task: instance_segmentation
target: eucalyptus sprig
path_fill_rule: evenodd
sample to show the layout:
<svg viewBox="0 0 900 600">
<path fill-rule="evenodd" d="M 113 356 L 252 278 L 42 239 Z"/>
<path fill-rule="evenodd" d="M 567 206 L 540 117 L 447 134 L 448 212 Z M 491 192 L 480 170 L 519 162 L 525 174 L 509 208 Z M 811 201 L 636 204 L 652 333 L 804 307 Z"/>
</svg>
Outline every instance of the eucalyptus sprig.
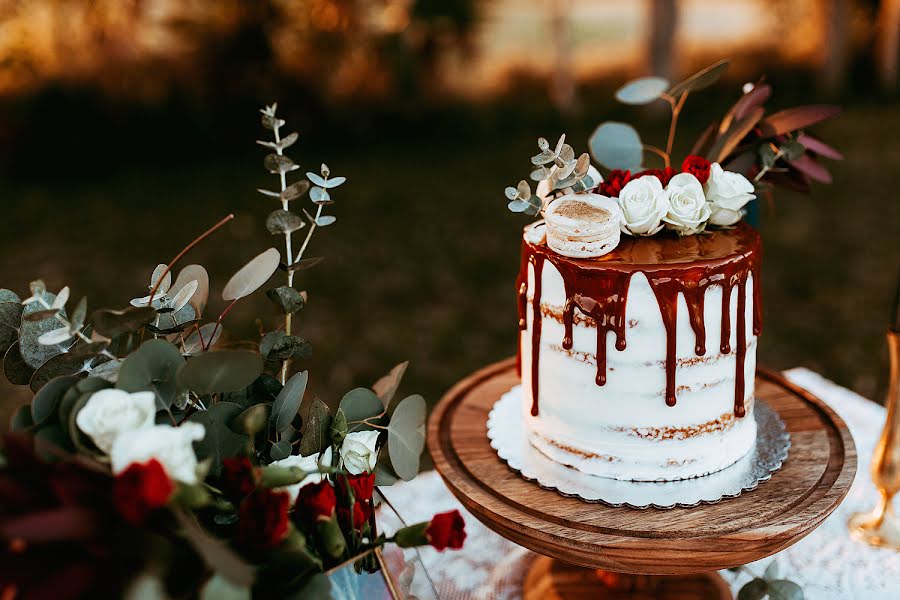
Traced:
<svg viewBox="0 0 900 600">
<path fill-rule="evenodd" d="M 561 193 L 577 193 L 590 190 L 598 184 L 589 176 L 590 158 L 589 153 L 583 153 L 576 159 L 574 150 L 571 145 L 565 143 L 566 135 L 562 134 L 553 150 L 546 138 L 540 137 L 537 143 L 541 152 L 531 157 L 532 171 L 529 178 L 539 184 L 547 182 L 547 196 L 551 198 Z M 510 211 L 534 216 L 542 212 L 547 199 L 532 194 L 531 185 L 525 180 L 521 180 L 516 187 L 509 186 L 504 191 L 509 202 L 508 207 Z"/>
<path fill-rule="evenodd" d="M 265 156 L 264 167 L 279 178 L 280 190 L 257 189 L 260 194 L 280 200 L 281 208 L 270 213 L 266 220 L 266 226 L 272 235 L 283 235 L 285 243 L 284 260 L 281 266 L 286 271 L 287 285 L 267 292 L 268 297 L 280 307 L 285 314 L 283 336 L 289 340 L 300 340 L 291 344 L 292 349 L 301 346 L 308 347 L 308 342 L 292 337 L 293 315 L 304 306 L 307 294 L 294 289 L 294 275 L 296 271 L 312 266 L 316 263 L 303 258 L 315 230 L 333 224 L 336 220 L 336 216 L 323 214 L 324 206 L 334 203 L 330 191 L 346 182 L 346 177 L 332 177 L 329 167 L 323 163 L 319 174 L 306 172 L 307 180 L 301 179 L 288 185 L 287 174 L 301 168 L 283 153 L 298 140 L 298 133 L 293 132 L 282 138 L 281 131 L 286 122 L 277 116 L 277 102 L 260 110 L 262 126 L 272 131 L 274 141 L 256 140 L 258 144 L 275 151 Z M 289 209 L 291 202 L 300 198 L 307 193 L 316 207 L 314 215 L 303 208 L 304 218 Z M 292 351 L 282 359 L 280 378 L 283 385 L 287 382 L 291 359 L 295 353 Z M 295 256 L 293 250 L 293 233 L 308 226 L 308 232 Z M 276 334 L 268 337 L 272 347 L 280 341 L 284 345 L 284 340 Z M 280 359 L 278 354 L 272 358 Z"/>
</svg>

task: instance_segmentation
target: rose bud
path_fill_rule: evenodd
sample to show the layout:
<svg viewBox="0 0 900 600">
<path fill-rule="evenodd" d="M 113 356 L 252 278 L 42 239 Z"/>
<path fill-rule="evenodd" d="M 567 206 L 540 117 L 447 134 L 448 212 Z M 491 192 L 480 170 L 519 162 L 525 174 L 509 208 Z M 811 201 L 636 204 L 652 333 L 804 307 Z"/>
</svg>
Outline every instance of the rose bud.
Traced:
<svg viewBox="0 0 900 600">
<path fill-rule="evenodd" d="M 706 183 L 710 176 L 711 163 L 704 158 L 694 155 L 689 155 L 684 160 L 681 167 L 682 172 L 693 174 L 702 185 Z"/>
<path fill-rule="evenodd" d="M 223 491 L 230 496 L 240 499 L 244 498 L 255 490 L 259 481 L 259 475 L 257 470 L 253 465 L 247 456 L 225 458 L 222 462 L 223 470 L 220 483 Z"/>
<path fill-rule="evenodd" d="M 432 518 L 431 522 L 421 523 L 403 528 L 397 531 L 394 539 L 399 547 L 409 547 L 420 546 L 428 544 L 441 551 L 447 548 L 456 549 L 461 549 L 466 536 L 464 519 L 457 509 L 449 512 L 437 514 Z"/>
<path fill-rule="evenodd" d="M 375 483 L 376 476 L 374 472 L 347 476 L 338 478 L 338 484 L 344 496 L 347 496 L 346 490 L 348 485 L 353 494 L 354 499 L 358 502 L 366 502 L 372 499 Z"/>
<path fill-rule="evenodd" d="M 337 501 L 334 489 L 326 479 L 316 483 L 309 483 L 300 488 L 295 505 L 295 510 L 300 517 L 318 521 L 330 520 L 335 514 Z"/>
<path fill-rule="evenodd" d="M 166 473 L 161 463 L 154 458 L 144 463 L 132 463 L 114 479 L 112 493 L 112 502 L 119 513 L 129 522 L 135 525 L 142 525 L 149 513 L 166 505 L 174 490 L 174 485 Z"/>
<path fill-rule="evenodd" d="M 246 550 L 256 552 L 274 549 L 282 543 L 289 533 L 289 524 L 288 511 L 290 507 L 290 494 L 264 489 L 258 489 L 246 497 L 240 505 L 237 537 L 239 545 Z"/>
</svg>

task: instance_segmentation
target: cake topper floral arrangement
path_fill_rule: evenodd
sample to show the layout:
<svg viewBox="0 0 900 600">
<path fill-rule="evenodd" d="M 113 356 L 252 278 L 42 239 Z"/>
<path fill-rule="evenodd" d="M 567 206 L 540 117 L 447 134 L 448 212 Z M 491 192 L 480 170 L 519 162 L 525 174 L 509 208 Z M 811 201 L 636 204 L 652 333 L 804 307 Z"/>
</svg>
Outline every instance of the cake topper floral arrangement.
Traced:
<svg viewBox="0 0 900 600">
<path fill-rule="evenodd" d="M 337 565 L 352 564 L 359 570 L 376 571 L 381 563 L 376 550 L 390 541 L 404 548 L 429 544 L 440 550 L 461 547 L 466 532 L 458 511 L 436 515 L 431 521 L 405 527 L 388 537 L 378 531 L 374 510 L 379 487 L 416 477 L 424 445 L 425 401 L 420 395 L 397 396 L 406 362 L 371 386 L 346 392 L 335 411 L 307 391 L 309 372 L 292 372 L 292 363 L 310 356 L 311 343 L 295 334 L 295 317 L 305 306 L 307 294 L 294 288 L 296 274 L 322 260 L 304 257 L 314 231 L 336 222 L 325 210 L 345 178 L 333 176 L 327 166 L 290 184 L 287 177 L 300 167 L 284 154 L 299 135 L 280 135 L 284 123 L 273 105 L 262 109 L 262 125 L 273 134 L 263 165 L 278 178 L 278 189 L 258 191 L 280 204 L 265 220 L 270 233 L 284 238 L 284 255 L 273 246 L 252 259 L 223 285 L 218 317 L 207 317 L 211 278 L 200 264 L 184 266 L 172 280 L 173 268 L 192 248 L 232 219 L 228 215 L 151 273 L 148 293 L 123 308 L 100 308 L 89 314 L 85 298 L 70 309 L 68 286 L 53 294 L 37 279 L 24 299 L 10 290 L 0 289 L 0 344 L 4 373 L 11 383 L 29 386 L 34 398 L 16 412 L 0 447 L 0 597 L 121 597 L 155 590 L 157 597 L 330 597 L 327 571 Z M 257 340 L 233 341 L 222 332 L 231 307 L 259 289 L 280 269 L 287 282 L 266 292 L 276 311 L 258 320 L 272 328 Z M 290 206 L 307 194 L 314 208 L 300 216 Z M 295 251 L 293 234 L 306 228 L 308 233 Z"/>
<path fill-rule="evenodd" d="M 839 114 L 839 108 L 825 105 L 800 106 L 766 115 L 765 104 L 773 90 L 764 80 L 744 85 L 742 97 L 719 119 L 709 125 L 680 164 L 671 157 L 679 116 L 690 94 L 713 84 L 729 66 L 723 59 L 674 86 L 662 77 L 646 77 L 634 80 L 617 90 L 615 97 L 624 104 L 643 105 L 662 100 L 671 106 L 671 121 L 664 148 L 644 143 L 633 126 L 619 122 L 602 122 L 589 139 L 590 154 L 584 153 L 577 157 L 563 135 L 554 147 L 544 138 L 538 139 L 539 153 L 531 158 L 531 180 L 538 183 L 534 193 L 527 179 L 506 190 L 509 210 L 545 218 L 527 232 L 533 242 L 547 241 L 551 248 L 564 255 L 576 257 L 602 256 L 617 247 L 622 233 L 632 236 L 652 236 L 668 230 L 680 236 L 700 234 L 712 227 L 727 228 L 741 221 L 746 204 L 776 184 L 808 193 L 811 181 L 830 183 L 831 177 L 819 158 L 842 159 L 840 153 L 804 130 Z M 644 160 L 651 155 L 663 164 L 645 169 Z M 591 165 L 591 157 L 607 171 L 605 177 Z"/>
</svg>

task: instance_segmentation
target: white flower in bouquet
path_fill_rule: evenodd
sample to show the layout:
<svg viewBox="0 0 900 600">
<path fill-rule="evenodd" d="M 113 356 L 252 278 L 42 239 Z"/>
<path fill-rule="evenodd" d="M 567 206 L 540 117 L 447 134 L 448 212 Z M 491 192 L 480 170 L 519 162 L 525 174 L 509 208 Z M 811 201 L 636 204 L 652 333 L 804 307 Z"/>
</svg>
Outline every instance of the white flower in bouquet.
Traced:
<svg viewBox="0 0 900 600">
<path fill-rule="evenodd" d="M 622 210 L 624 220 L 621 226 L 622 231 L 629 234 L 639 236 L 652 236 L 663 228 L 662 220 L 666 215 L 669 209 L 667 196 L 658 177 L 646 176 L 632 180 L 625 185 L 620 192 L 617 201 Z"/>
<path fill-rule="evenodd" d="M 317 453 L 303 457 L 296 455 L 292 455 L 284 459 L 273 461 L 272 465 L 286 468 L 291 467 L 296 467 L 308 472 L 315 471 L 321 466 L 331 466 L 333 454 L 330 446 L 322 453 Z M 296 501 L 300 488 L 311 483 L 317 483 L 328 477 L 326 473 L 320 473 L 316 472 L 307 476 L 297 484 L 282 487 L 277 489 L 288 492 L 291 498 L 292 503 Z"/>
<path fill-rule="evenodd" d="M 680 235 L 691 235 L 703 231 L 710 216 L 711 210 L 707 203 L 702 186 L 697 178 L 689 173 L 681 173 L 672 177 L 666 188 L 666 195 L 668 199 L 669 208 L 664 220 L 669 228 L 675 231 Z"/>
<path fill-rule="evenodd" d="M 711 208 L 711 215 L 709 221 L 712 225 L 723 226 L 735 225 L 742 217 L 742 208 L 751 200 L 755 198 L 753 183 L 741 174 L 724 170 L 718 163 L 712 163 L 710 171 L 710 176 L 706 184 L 706 196 Z"/>
<path fill-rule="evenodd" d="M 149 391 L 132 393 L 117 389 L 103 389 L 92 394 L 82 409 L 77 413 L 76 422 L 78 428 L 88 436 L 100 450 L 109 454 L 116 439 L 122 434 L 153 427 L 156 410 L 155 394 Z"/>
<path fill-rule="evenodd" d="M 206 433 L 204 426 L 198 423 L 187 422 L 177 427 L 158 425 L 117 436 L 110 453 L 113 474 L 118 474 L 134 463 L 143 463 L 155 458 L 162 464 L 170 478 L 188 484 L 198 483 L 197 468 L 197 460 L 192 446 L 193 442 L 203 439 Z"/>
<path fill-rule="evenodd" d="M 375 468 L 377 460 L 376 446 L 379 435 L 378 431 L 349 432 L 341 445 L 340 453 L 343 464 L 348 472 L 355 475 L 370 472 Z"/>
</svg>

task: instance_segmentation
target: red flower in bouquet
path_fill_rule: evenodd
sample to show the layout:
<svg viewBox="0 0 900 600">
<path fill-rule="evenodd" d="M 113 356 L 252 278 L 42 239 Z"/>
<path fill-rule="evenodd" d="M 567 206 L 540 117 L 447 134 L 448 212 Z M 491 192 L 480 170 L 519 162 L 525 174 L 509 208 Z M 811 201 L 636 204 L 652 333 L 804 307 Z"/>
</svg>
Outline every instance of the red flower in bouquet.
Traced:
<svg viewBox="0 0 900 600">
<path fill-rule="evenodd" d="M 115 479 L 112 490 L 112 499 L 114 507 L 127 521 L 135 525 L 139 525 L 143 523 L 150 512 L 166 505 L 174 490 L 174 485 L 166 473 L 161 463 L 154 458 L 145 463 L 133 463 L 118 475 Z"/>
<path fill-rule="evenodd" d="M 447 548 L 456 549 L 461 549 L 466 536 L 464 519 L 458 510 L 452 511 L 435 515 L 425 530 L 425 535 L 429 544 L 438 550 L 441 551 Z"/>
<path fill-rule="evenodd" d="M 259 489 L 250 494 L 240 505 L 237 538 L 240 546 L 251 551 L 261 551 L 273 549 L 281 544 L 287 536 L 289 531 L 289 522 L 288 511 L 290 507 L 290 495 L 286 492 L 280 492 L 267 489 Z"/>
<path fill-rule="evenodd" d="M 663 169 L 649 169 L 639 172 L 631 178 L 635 179 L 646 176 L 656 176 L 664 187 L 668 184 L 671 179 L 678 172 L 671 167 L 666 167 Z"/>
<path fill-rule="evenodd" d="M 710 176 L 711 162 L 702 157 L 694 155 L 688 155 L 682 163 L 682 172 L 693 174 L 701 184 L 705 184 Z"/>
<path fill-rule="evenodd" d="M 357 502 L 365 502 L 371 500 L 373 495 L 376 477 L 375 473 L 364 473 L 356 475 L 350 475 L 346 477 L 338 477 L 338 483 L 346 497 L 346 488 L 349 484 L 350 491 L 351 489 L 354 497 Z"/>
<path fill-rule="evenodd" d="M 233 457 L 227 458 L 222 460 L 223 471 L 221 479 L 221 486 L 224 492 L 232 496 L 240 498 L 245 497 L 254 491 L 258 484 L 258 473 L 248 457 L 243 456 L 241 457 Z"/>
<path fill-rule="evenodd" d="M 327 479 L 316 483 L 309 483 L 300 488 L 295 505 L 295 509 L 300 515 L 311 518 L 316 521 L 323 520 L 330 520 L 335 513 L 337 501 L 335 491 Z"/>
<path fill-rule="evenodd" d="M 624 171 L 616 169 L 611 171 L 605 181 L 600 184 L 600 190 L 603 195 L 614 198 L 618 197 L 621 190 L 632 178 L 630 171 Z"/>
</svg>

